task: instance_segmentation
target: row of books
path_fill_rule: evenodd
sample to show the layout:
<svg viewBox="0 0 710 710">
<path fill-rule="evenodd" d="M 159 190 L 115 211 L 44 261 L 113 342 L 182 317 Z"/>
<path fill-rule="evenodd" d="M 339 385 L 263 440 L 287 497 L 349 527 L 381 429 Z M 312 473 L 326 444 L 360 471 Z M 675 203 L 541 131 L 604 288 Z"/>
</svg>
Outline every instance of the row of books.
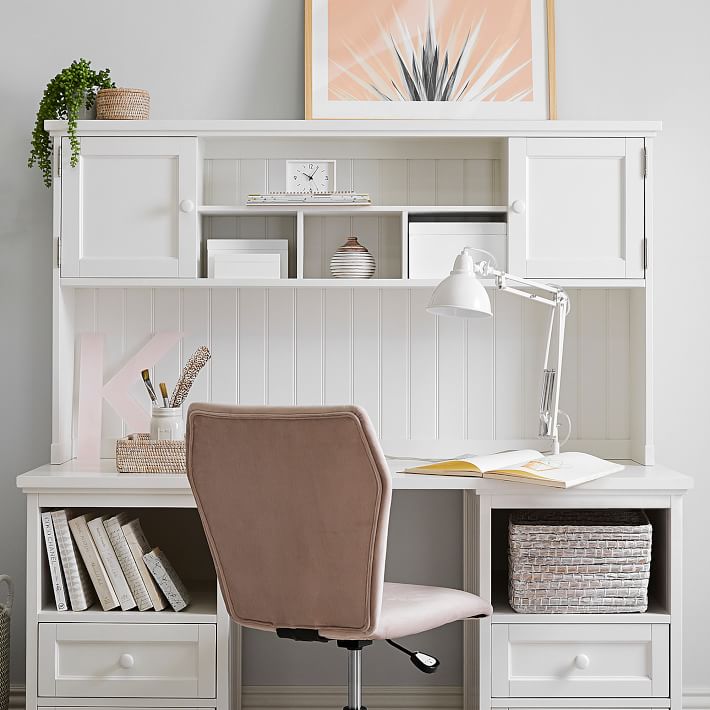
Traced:
<svg viewBox="0 0 710 710">
<path fill-rule="evenodd" d="M 75 514 L 68 509 L 41 513 L 41 521 L 57 611 L 83 611 L 93 606 L 97 599 L 104 611 L 116 609 L 145 611 L 150 610 L 161 611 L 169 606 L 175 611 L 182 611 L 190 602 L 189 593 L 165 555 L 158 547 L 152 548 L 145 537 L 139 519 L 124 511 L 114 515 L 94 513 Z"/>
</svg>

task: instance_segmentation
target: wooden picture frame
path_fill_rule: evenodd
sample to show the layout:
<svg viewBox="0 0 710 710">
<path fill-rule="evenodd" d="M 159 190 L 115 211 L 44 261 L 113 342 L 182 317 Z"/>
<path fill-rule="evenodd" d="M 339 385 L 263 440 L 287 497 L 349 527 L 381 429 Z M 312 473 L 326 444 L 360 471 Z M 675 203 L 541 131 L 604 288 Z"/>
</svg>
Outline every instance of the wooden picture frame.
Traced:
<svg viewBox="0 0 710 710">
<path fill-rule="evenodd" d="M 412 87 L 405 75 L 417 78 L 413 63 L 421 54 L 420 79 L 424 73 L 424 39 L 412 32 L 407 36 L 408 25 L 397 13 L 397 1 L 377 4 L 377 0 L 363 0 L 382 8 L 382 13 L 375 18 L 357 2 L 357 17 L 362 22 L 372 22 L 366 29 L 374 42 L 358 64 L 356 50 L 350 40 L 362 42 L 362 34 L 351 32 L 351 25 L 341 17 L 356 5 L 344 0 L 305 0 L 305 119 L 370 118 L 490 119 L 557 119 L 555 29 L 555 0 L 461 0 L 461 12 L 478 13 L 479 21 L 461 29 L 457 23 L 447 36 L 450 46 L 438 46 L 437 21 L 452 18 L 417 18 L 418 26 L 433 27 L 432 37 L 439 57 L 449 55 L 449 68 L 454 66 L 454 57 L 468 61 L 451 83 L 442 81 L 446 77 L 451 78 L 452 70 L 444 76 L 442 64 L 438 64 L 438 74 L 443 78 L 435 91 L 444 95 L 449 87 L 448 99 L 413 97 L 417 89 L 430 90 L 431 85 L 424 81 Z M 518 21 L 524 26 L 521 35 L 501 50 L 495 46 L 498 38 L 479 48 L 474 45 L 483 36 L 484 10 L 491 8 L 505 15 L 507 3 L 516 6 Z M 328 11 L 337 6 L 344 39 L 338 45 L 339 58 L 346 54 L 354 59 L 349 66 L 339 63 L 329 49 L 329 36 L 337 33 L 336 22 L 329 23 Z M 530 9 L 528 27 L 526 15 L 518 10 L 527 3 Z M 384 30 L 383 19 L 389 17 L 393 31 Z M 412 72 L 403 60 L 403 56 L 411 56 Z M 330 74 L 334 65 L 340 75 L 334 81 Z M 520 55 L 516 64 L 511 58 L 514 50 Z M 464 74 L 467 68 L 472 72 L 467 81 Z M 475 95 L 472 89 L 481 84 L 482 88 Z M 388 54 L 384 52 L 383 43 L 389 43 Z M 502 100 L 496 100 L 499 91 L 503 92 Z M 486 61 L 487 52 L 493 56 Z"/>
</svg>

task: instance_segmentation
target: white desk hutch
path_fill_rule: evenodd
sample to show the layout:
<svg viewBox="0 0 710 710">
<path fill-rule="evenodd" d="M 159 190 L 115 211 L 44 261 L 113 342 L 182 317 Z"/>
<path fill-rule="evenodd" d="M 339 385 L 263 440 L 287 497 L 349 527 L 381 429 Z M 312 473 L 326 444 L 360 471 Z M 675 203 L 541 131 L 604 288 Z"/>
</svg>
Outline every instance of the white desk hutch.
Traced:
<svg viewBox="0 0 710 710">
<path fill-rule="evenodd" d="M 28 504 L 27 710 L 58 707 L 125 708 L 241 708 L 240 632 L 229 623 L 185 475 L 117 475 L 112 457 L 115 440 L 127 427 L 114 411 L 104 406 L 101 464 L 76 463 L 76 336 L 89 332 L 104 334 L 106 377 L 159 330 L 180 330 L 182 341 L 156 365 L 155 380 L 174 381 L 184 357 L 205 342 L 214 356 L 190 400 L 286 405 L 355 402 L 367 408 L 387 453 L 428 456 L 536 445 L 536 416 L 546 312 L 529 303 L 492 292 L 496 318 L 481 322 L 436 321 L 424 309 L 435 282 L 409 279 L 408 224 L 419 215 L 455 213 L 464 219 L 506 223 L 507 271 L 563 285 L 571 296 L 561 406 L 573 418 L 569 448 L 628 462 L 625 472 L 565 493 L 485 480 L 394 475 L 396 489 L 455 489 L 464 491 L 464 586 L 494 602 L 492 619 L 464 625 L 464 694 L 450 708 L 681 708 L 682 497 L 691 479 L 654 464 L 652 368 L 652 155 L 658 123 L 373 121 L 88 121 L 79 123 L 81 155 L 78 167 L 71 167 L 65 123 L 47 123 L 55 142 L 52 463 L 17 478 Z M 645 508 L 654 527 L 649 611 L 642 614 L 584 615 L 516 615 L 507 603 L 505 525 L 510 509 L 533 508 Z M 195 600 L 185 612 L 55 612 L 39 520 L 43 509 L 133 509 L 185 578 Z M 246 207 L 247 193 L 285 189 L 286 158 L 336 158 L 338 188 L 369 192 L 374 204 L 366 207 Z M 282 238 L 289 242 L 289 279 L 218 280 L 205 278 L 206 238 Z M 372 251 L 378 267 L 372 280 L 332 280 L 327 269 L 331 253 L 353 232 Z M 162 539 L 160 530 L 180 531 L 179 540 Z M 134 395 L 146 398 L 137 375 Z"/>
</svg>

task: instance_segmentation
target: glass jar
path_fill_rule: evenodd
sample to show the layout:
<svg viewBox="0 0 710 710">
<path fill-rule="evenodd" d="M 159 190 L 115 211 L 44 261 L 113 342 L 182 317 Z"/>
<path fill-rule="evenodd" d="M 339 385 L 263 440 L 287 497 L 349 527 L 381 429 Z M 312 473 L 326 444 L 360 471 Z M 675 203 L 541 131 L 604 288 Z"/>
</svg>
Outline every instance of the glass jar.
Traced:
<svg viewBox="0 0 710 710">
<path fill-rule="evenodd" d="M 154 407 L 152 411 L 150 430 L 150 438 L 154 440 L 179 440 L 184 438 L 184 425 L 181 407 Z"/>
</svg>

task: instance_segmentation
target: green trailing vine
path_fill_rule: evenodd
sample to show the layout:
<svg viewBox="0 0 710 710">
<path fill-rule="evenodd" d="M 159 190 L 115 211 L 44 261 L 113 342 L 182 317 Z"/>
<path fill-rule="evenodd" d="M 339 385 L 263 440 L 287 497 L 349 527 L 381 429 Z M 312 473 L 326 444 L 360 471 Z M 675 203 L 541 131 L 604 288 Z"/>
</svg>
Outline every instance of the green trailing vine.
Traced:
<svg viewBox="0 0 710 710">
<path fill-rule="evenodd" d="M 98 89 L 115 87 L 111 78 L 109 69 L 98 71 L 92 69 L 89 61 L 83 58 L 73 62 L 70 66 L 62 70 L 48 83 L 40 102 L 32 135 L 32 147 L 28 161 L 28 167 L 38 166 L 42 172 L 45 185 L 51 188 L 52 180 L 52 168 L 51 164 L 52 152 L 50 137 L 44 127 L 45 120 L 68 120 L 67 130 L 71 147 L 71 166 L 77 166 L 80 149 L 80 144 L 77 135 L 77 120 L 82 106 L 88 110 L 93 107 Z"/>
</svg>

